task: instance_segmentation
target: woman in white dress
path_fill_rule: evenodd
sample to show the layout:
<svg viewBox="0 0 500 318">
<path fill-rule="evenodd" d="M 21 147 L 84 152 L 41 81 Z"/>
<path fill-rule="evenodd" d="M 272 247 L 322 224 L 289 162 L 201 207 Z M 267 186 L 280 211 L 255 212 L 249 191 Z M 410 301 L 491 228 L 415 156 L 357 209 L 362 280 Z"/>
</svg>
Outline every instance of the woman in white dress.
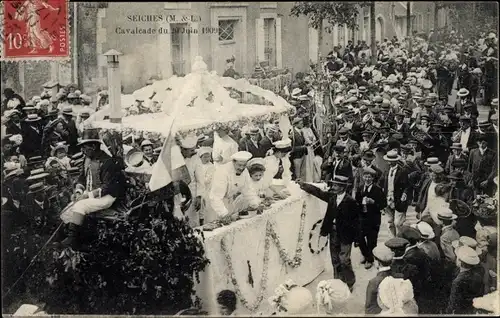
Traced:
<svg viewBox="0 0 500 318">
<path fill-rule="evenodd" d="M 229 128 L 225 126 L 218 128 L 214 133 L 213 156 L 214 163 L 216 167 L 223 165 L 231 161 L 231 156 L 238 152 L 238 146 L 237 142 L 232 139 L 228 134 L 229 132 Z"/>
<path fill-rule="evenodd" d="M 197 165 L 195 171 L 195 177 L 197 193 L 197 198 L 194 205 L 198 205 L 199 209 L 200 225 L 214 221 L 217 217 L 216 213 L 211 207 L 208 199 L 208 195 L 210 192 L 213 176 L 215 168 L 213 163 L 211 162 L 212 156 L 212 148 L 208 147 L 201 147 L 197 150 L 197 154 L 200 158 L 201 164 Z"/>
</svg>

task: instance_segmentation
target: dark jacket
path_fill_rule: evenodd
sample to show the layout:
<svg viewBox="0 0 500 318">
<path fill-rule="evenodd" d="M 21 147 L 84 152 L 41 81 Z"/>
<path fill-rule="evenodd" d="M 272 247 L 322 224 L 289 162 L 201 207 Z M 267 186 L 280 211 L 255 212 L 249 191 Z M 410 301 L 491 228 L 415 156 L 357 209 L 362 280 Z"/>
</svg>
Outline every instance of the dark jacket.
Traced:
<svg viewBox="0 0 500 318">
<path fill-rule="evenodd" d="M 41 154 L 43 129 L 36 122 L 33 126 L 37 127 L 38 131 L 34 130 L 31 125 L 27 123 L 23 123 L 22 130 L 23 143 L 20 146 L 20 152 L 25 155 L 27 159 L 34 156 L 40 156 Z"/>
<path fill-rule="evenodd" d="M 431 281 L 431 271 L 430 260 L 424 251 L 416 247 L 407 250 L 403 258 L 406 263 L 416 266 L 417 272 L 413 273 L 409 278 L 412 283 L 414 291 L 415 299 L 419 304 L 419 299 L 423 294 Z"/>
<path fill-rule="evenodd" d="M 470 151 L 468 170 L 472 173 L 473 183 L 476 189 L 482 181 L 487 181 L 492 184 L 494 178 L 497 173 L 497 161 L 496 152 L 488 148 L 486 150 L 484 155 L 481 155 L 480 150 L 477 148 Z"/>
<path fill-rule="evenodd" d="M 483 278 L 481 272 L 476 268 L 474 268 L 464 272 L 460 272 L 456 278 L 454 279 L 452 284 L 448 306 L 446 310 L 448 314 L 473 314 L 475 311 L 473 307 L 473 299 L 482 296 L 484 291 L 483 288 Z"/>
<path fill-rule="evenodd" d="M 264 136 L 259 142 L 259 146 L 263 148 L 261 149 L 267 153 L 273 146 L 273 141 L 266 136 Z"/>
<path fill-rule="evenodd" d="M 66 130 L 68 133 L 67 142 L 69 146 L 69 154 L 73 154 L 78 152 L 77 146 L 78 140 L 78 132 L 75 121 L 71 119 L 69 122 L 63 121 L 64 126 Z"/>
<path fill-rule="evenodd" d="M 101 184 L 101 197 L 108 195 L 108 194 L 116 198 L 122 198 L 125 194 L 125 183 L 124 166 L 120 159 L 109 157 L 106 153 L 101 152 L 98 156 L 98 160 L 100 161 L 100 166 L 99 173 Z M 86 166 L 88 165 L 87 160 L 89 159 L 85 158 L 83 166 L 82 164 L 81 173 L 78 179 L 78 183 L 86 187 Z"/>
<path fill-rule="evenodd" d="M 22 134 L 22 124 L 20 124 L 20 126 L 15 125 L 13 122 L 10 121 L 5 124 L 6 128 L 6 134 L 11 134 L 13 135 Z"/>
<path fill-rule="evenodd" d="M 254 159 L 256 157 L 264 158 L 268 149 L 266 151 L 266 148 L 260 144 L 260 140 L 256 146 L 253 141 L 250 140 L 250 138 L 245 138 L 240 141 L 239 146 L 239 150 L 242 151 L 246 151 L 251 153 Z"/>
<path fill-rule="evenodd" d="M 303 136 L 302 132 L 298 132 L 295 128 L 292 128 L 291 136 L 292 142 L 292 150 L 290 154 L 290 159 L 297 159 L 301 158 L 305 155 L 307 154 L 307 149 L 305 145 L 305 140 Z"/>
<path fill-rule="evenodd" d="M 398 166 L 395 176 L 394 181 L 394 197 L 395 209 L 399 212 L 406 212 L 409 204 L 411 201 L 410 192 L 411 186 L 408 180 L 408 171 L 404 167 Z M 381 187 L 386 195 L 387 197 L 388 189 L 388 177 L 389 179 L 390 167 L 389 170 L 385 171 L 380 183 Z M 408 198 L 404 201 L 400 201 L 404 192 Z"/>
<path fill-rule="evenodd" d="M 360 213 L 359 206 L 353 198 L 346 193 L 342 201 L 339 206 L 337 206 L 336 199 L 336 195 L 330 192 L 323 191 L 315 186 L 308 184 L 302 184 L 301 188 L 308 193 L 328 203 L 327 210 L 325 214 L 320 232 L 322 236 L 326 236 L 330 234 L 338 235 L 339 241 L 343 244 L 351 244 L 354 242 L 359 240 L 361 233 L 359 215 Z M 335 222 L 335 229 L 334 226 L 334 220 Z"/>
<path fill-rule="evenodd" d="M 366 293 L 365 310 L 365 314 L 371 314 L 373 315 L 381 313 L 381 309 L 378 304 L 377 297 L 378 299 L 378 288 L 383 279 L 391 275 L 391 271 L 383 271 L 378 273 L 374 278 L 370 280 L 367 286 Z"/>
<path fill-rule="evenodd" d="M 358 189 L 356 196 L 356 200 L 361 207 L 363 198 L 364 197 L 372 198 L 375 202 L 372 204 L 366 204 L 366 212 L 361 208 L 360 216 L 361 220 L 366 221 L 361 223 L 369 223 L 366 225 L 380 225 L 381 219 L 381 211 L 387 206 L 386 196 L 378 185 L 372 184 L 370 191 L 366 192 L 364 191 L 364 187 Z"/>
<path fill-rule="evenodd" d="M 332 179 L 334 175 L 339 175 L 348 177 L 351 182 L 353 181 L 353 174 L 352 167 L 351 163 L 349 159 L 344 158 L 335 168 L 335 160 L 333 163 L 329 163 L 328 160 L 324 161 L 321 167 L 321 168 L 324 172 L 325 176 L 325 180 L 330 180 Z"/>
</svg>

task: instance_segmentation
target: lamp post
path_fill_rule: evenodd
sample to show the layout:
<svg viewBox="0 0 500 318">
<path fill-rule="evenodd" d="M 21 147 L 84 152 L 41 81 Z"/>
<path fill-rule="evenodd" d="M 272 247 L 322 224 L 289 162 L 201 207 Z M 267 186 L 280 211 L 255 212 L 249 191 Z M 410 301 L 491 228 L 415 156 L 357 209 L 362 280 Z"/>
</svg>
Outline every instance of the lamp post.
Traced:
<svg viewBox="0 0 500 318">
<path fill-rule="evenodd" d="M 110 122 L 115 123 L 122 123 L 121 97 L 121 80 L 119 68 L 119 56 L 124 54 L 112 49 L 103 54 L 103 55 L 107 57 L 108 75 L 108 83 L 109 103 L 111 108 L 110 113 Z"/>
</svg>

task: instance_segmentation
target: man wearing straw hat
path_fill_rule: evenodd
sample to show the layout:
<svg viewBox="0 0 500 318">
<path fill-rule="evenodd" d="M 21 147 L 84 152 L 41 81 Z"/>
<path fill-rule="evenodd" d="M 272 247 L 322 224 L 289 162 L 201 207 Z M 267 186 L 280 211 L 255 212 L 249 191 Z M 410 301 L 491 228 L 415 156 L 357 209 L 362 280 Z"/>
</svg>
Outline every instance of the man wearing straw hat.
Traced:
<svg viewBox="0 0 500 318">
<path fill-rule="evenodd" d="M 310 184 L 300 182 L 298 183 L 301 189 L 310 194 L 315 196 L 328 203 L 327 209 L 320 232 L 321 236 L 330 236 L 330 253 L 332 265 L 334 269 L 334 278 L 340 279 L 348 285 L 351 291 L 356 281 L 355 275 L 351 263 L 351 250 L 353 242 L 359 242 L 361 238 L 359 215 L 362 213 L 357 203 L 346 191 L 349 181 L 348 177 L 339 175 L 335 175 L 330 183 L 331 187 L 331 192 L 324 191 Z"/>
<path fill-rule="evenodd" d="M 406 213 L 410 200 L 409 196 L 411 187 L 408 181 L 408 171 L 403 167 L 398 164 L 401 158 L 396 151 L 391 150 L 384 156 L 384 160 L 390 163 L 390 168 L 386 171 L 381 179 L 381 185 L 387 197 L 387 206 L 386 211 L 389 216 L 389 229 L 393 236 L 396 236 L 398 229 L 402 226 L 406 219 Z"/>
<path fill-rule="evenodd" d="M 80 245 L 78 237 L 80 226 L 82 225 L 86 215 L 100 211 L 111 207 L 114 202 L 124 196 L 125 182 L 123 171 L 123 163 L 116 158 L 110 156 L 101 149 L 102 143 L 97 129 L 86 129 L 78 146 L 82 146 L 82 151 L 85 156 L 83 167 L 75 188 L 75 203 L 67 208 L 65 212 L 61 215 L 61 219 L 68 224 L 69 233 L 68 237 L 61 242 L 65 246 L 71 246 L 77 249 Z"/>
</svg>

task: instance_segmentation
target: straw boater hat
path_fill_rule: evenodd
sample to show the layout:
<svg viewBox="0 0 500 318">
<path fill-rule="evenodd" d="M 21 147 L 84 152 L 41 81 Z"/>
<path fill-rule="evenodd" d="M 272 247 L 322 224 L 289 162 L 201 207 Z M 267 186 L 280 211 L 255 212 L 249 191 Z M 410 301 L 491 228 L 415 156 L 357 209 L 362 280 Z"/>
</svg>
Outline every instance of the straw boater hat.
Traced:
<svg viewBox="0 0 500 318">
<path fill-rule="evenodd" d="M 47 188 L 43 182 L 40 182 L 33 184 L 29 186 L 29 193 L 37 193 L 46 190 Z"/>
<path fill-rule="evenodd" d="M 384 155 L 383 159 L 390 162 L 397 161 L 398 161 L 402 158 L 398 155 L 397 151 L 392 150 L 388 152 L 386 153 L 388 154 Z"/>
<path fill-rule="evenodd" d="M 12 162 L 6 162 L 4 165 L 4 180 L 6 180 L 11 178 L 14 176 L 18 175 L 19 172 L 22 171 L 16 163 Z"/>
<path fill-rule="evenodd" d="M 35 169 L 30 171 L 30 176 L 25 180 L 28 181 L 35 181 L 42 180 L 48 176 L 49 176 L 49 174 L 45 172 L 44 168 L 38 168 L 40 169 Z"/>
<path fill-rule="evenodd" d="M 65 142 L 59 142 L 61 143 L 57 143 L 52 149 L 51 152 L 51 156 L 54 157 L 57 151 L 57 150 L 62 149 L 67 153 L 68 151 L 68 147 Z"/>
<path fill-rule="evenodd" d="M 441 163 L 437 157 L 428 157 L 425 163 L 423 163 L 427 166 L 437 165 L 441 165 Z"/>
<path fill-rule="evenodd" d="M 455 251 L 458 260 L 459 260 L 463 263 L 470 265 L 478 265 L 480 262 L 479 256 L 475 250 L 468 246 L 459 246 Z"/>
<path fill-rule="evenodd" d="M 457 215 L 453 213 L 454 212 L 450 209 L 448 208 L 444 208 L 439 211 L 438 212 L 438 218 L 442 220 L 453 220 L 457 219 Z"/>
<path fill-rule="evenodd" d="M 129 150 L 125 156 L 125 163 L 130 167 L 140 167 L 144 162 L 144 156 L 143 152 L 135 148 L 133 148 Z"/>
<path fill-rule="evenodd" d="M 62 111 L 62 114 L 65 115 L 69 116 L 73 116 L 73 110 L 72 106 L 65 106 Z"/>
<path fill-rule="evenodd" d="M 23 120 L 26 122 L 36 122 L 41 120 L 42 118 L 40 117 L 36 114 L 28 114 L 26 118 Z"/>
<path fill-rule="evenodd" d="M 341 185 L 345 186 L 349 184 L 349 178 L 345 176 L 337 175 L 335 175 L 332 179 L 332 180 L 328 182 L 330 186 L 331 185 L 335 185 L 333 184 Z"/>
</svg>

